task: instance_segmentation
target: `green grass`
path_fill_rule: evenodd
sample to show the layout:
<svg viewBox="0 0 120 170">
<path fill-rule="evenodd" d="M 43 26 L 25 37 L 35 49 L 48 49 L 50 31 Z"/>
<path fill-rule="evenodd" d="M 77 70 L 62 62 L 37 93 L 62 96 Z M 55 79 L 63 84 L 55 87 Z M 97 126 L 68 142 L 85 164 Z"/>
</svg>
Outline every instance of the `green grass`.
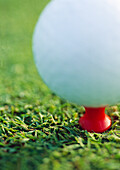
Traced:
<svg viewBox="0 0 120 170">
<path fill-rule="evenodd" d="M 54 95 L 44 84 L 40 78 L 35 67 L 32 54 L 32 36 L 34 28 L 40 13 L 48 2 L 48 0 L 0 0 L 0 169 L 3 170 L 44 170 L 89 170 L 93 169 L 100 170 L 116 170 L 120 169 L 120 125 L 119 121 L 120 117 L 120 104 L 108 107 L 106 111 L 112 118 L 112 128 L 103 134 L 93 133 L 89 133 L 81 129 L 78 124 L 79 117 L 84 113 L 84 108 L 82 107 L 70 104 Z"/>
</svg>

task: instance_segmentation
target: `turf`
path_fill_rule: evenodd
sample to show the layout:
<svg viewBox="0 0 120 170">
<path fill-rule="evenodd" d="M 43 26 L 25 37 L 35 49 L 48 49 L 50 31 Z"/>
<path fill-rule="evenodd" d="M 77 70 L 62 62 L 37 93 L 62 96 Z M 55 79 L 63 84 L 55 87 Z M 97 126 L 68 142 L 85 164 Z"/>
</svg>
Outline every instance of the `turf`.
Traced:
<svg viewBox="0 0 120 170">
<path fill-rule="evenodd" d="M 38 170 L 42 169 L 49 170 L 89 170 L 93 169 L 100 170 L 116 170 L 120 169 L 120 125 L 119 121 L 120 117 L 120 104 L 115 104 L 117 105 L 107 107 L 106 112 L 112 119 L 112 126 L 110 130 L 101 134 L 95 133 L 89 133 L 81 129 L 78 124 L 79 117 L 83 115 L 84 111 L 84 108 L 79 106 L 74 105 L 62 100 L 49 90 L 43 83 L 38 74 L 33 60 L 32 49 L 32 37 L 34 28 L 40 13 L 49 1 L 47 0 L 19 0 L 21 1 L 13 0 L 0 0 L 0 170 Z"/>
</svg>

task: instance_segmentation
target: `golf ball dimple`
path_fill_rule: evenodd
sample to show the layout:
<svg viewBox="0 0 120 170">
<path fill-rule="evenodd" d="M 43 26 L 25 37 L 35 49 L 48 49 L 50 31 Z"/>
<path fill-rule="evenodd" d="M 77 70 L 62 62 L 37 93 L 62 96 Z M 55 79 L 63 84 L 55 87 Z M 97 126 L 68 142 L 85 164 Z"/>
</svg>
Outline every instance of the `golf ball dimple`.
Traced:
<svg viewBox="0 0 120 170">
<path fill-rule="evenodd" d="M 36 65 L 41 77 L 51 90 L 61 97 L 71 102 L 81 105 L 92 107 L 97 107 L 104 106 L 108 104 L 114 104 L 120 101 L 120 1 L 118 0 L 52 0 L 47 6 L 42 13 L 40 17 L 36 26 L 33 38 L 33 51 Z"/>
</svg>

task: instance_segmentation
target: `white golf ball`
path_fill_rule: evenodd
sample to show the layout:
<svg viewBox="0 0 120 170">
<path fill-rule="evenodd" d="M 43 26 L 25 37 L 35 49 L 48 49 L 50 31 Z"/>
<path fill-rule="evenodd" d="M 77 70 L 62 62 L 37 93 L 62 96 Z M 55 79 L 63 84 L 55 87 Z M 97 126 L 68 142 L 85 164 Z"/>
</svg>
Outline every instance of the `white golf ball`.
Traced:
<svg viewBox="0 0 120 170">
<path fill-rule="evenodd" d="M 120 0 L 52 0 L 47 6 L 41 15 L 36 26 L 33 39 L 33 51 L 37 68 L 42 78 L 51 90 L 61 97 L 71 102 L 81 105 L 92 107 L 98 107 L 116 103 L 120 101 Z"/>
</svg>

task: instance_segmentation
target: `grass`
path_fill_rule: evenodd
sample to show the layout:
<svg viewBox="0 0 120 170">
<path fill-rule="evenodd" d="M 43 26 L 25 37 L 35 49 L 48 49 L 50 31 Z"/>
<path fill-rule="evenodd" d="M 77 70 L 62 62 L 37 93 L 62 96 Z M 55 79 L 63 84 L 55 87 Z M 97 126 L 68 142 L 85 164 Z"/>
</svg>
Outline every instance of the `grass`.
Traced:
<svg viewBox="0 0 120 170">
<path fill-rule="evenodd" d="M 42 169 L 49 170 L 92 170 L 90 169 L 99 170 L 118 170 L 120 167 L 120 125 L 119 121 L 120 117 L 120 103 L 115 106 L 110 106 L 105 110 L 112 117 L 112 126 L 110 130 L 101 134 L 95 133 L 89 133 L 81 129 L 78 124 L 79 117 L 84 113 L 84 108 L 76 105 L 70 104 L 56 96 L 46 87 L 40 78 L 36 70 L 32 54 L 32 34 L 39 15 L 42 10 L 49 1 L 47 0 L 36 0 L 32 1 L 28 0 L 0 0 L 0 170 L 38 170 Z"/>
</svg>

